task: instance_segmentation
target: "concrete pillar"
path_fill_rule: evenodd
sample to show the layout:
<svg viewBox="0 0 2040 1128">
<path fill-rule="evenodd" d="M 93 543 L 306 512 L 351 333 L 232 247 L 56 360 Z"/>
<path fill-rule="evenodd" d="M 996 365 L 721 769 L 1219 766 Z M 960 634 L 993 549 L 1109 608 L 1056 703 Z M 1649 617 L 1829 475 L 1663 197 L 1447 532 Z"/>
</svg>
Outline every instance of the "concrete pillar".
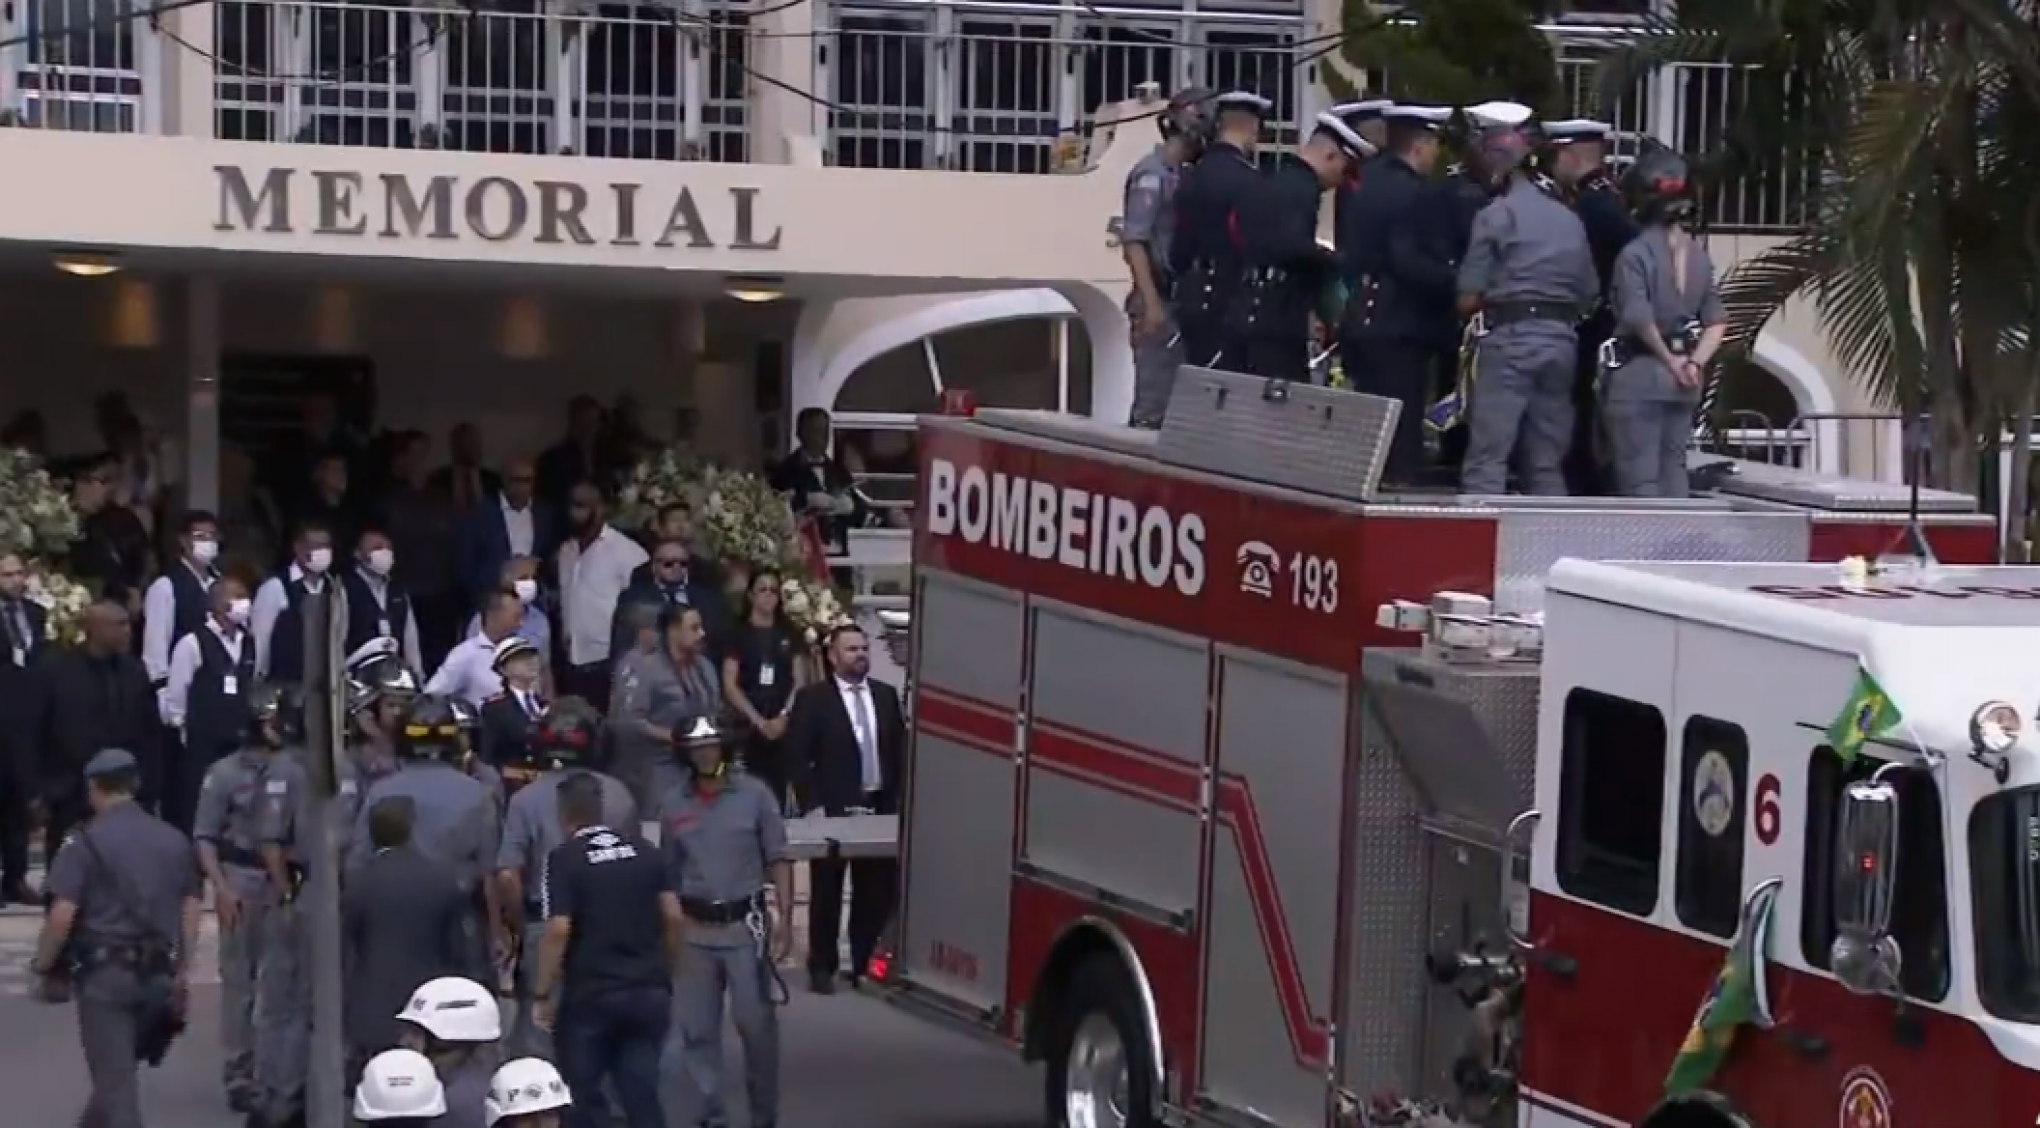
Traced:
<svg viewBox="0 0 2040 1128">
<path fill-rule="evenodd" d="M 144 90 L 145 101 L 160 103 L 161 109 L 154 131 L 173 136 L 214 137 L 217 88 L 213 56 L 216 51 L 215 16 L 217 5 L 208 2 L 167 9 L 155 18 L 160 21 L 164 32 L 159 37 L 162 64 L 156 73 L 160 89 Z"/>
<path fill-rule="evenodd" d="M 220 400 L 221 325 L 219 284 L 215 278 L 195 274 L 187 280 L 185 311 L 187 321 L 185 339 L 186 473 L 188 504 L 193 509 L 217 510 L 219 502 Z"/>
<path fill-rule="evenodd" d="M 819 3 L 788 4 L 783 0 L 752 0 L 747 63 L 752 74 L 747 84 L 747 119 L 750 162 L 766 164 L 819 163 L 819 150 L 813 141 L 826 132 L 826 109 L 773 82 L 828 98 L 830 91 L 816 65 L 817 52 L 827 41 L 816 38 Z"/>
</svg>

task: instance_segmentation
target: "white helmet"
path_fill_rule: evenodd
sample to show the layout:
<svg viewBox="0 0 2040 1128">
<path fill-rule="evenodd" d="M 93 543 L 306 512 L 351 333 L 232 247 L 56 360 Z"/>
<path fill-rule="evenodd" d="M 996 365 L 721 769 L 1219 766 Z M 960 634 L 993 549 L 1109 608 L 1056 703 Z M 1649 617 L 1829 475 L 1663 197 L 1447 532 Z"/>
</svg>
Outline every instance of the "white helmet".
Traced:
<svg viewBox="0 0 2040 1128">
<path fill-rule="evenodd" d="M 469 979 L 449 976 L 431 980 L 417 989 L 398 1018 L 416 1025 L 440 1041 L 454 1043 L 485 1043 L 497 1041 L 502 1035 L 501 1013 L 495 994 L 479 983 Z"/>
<path fill-rule="evenodd" d="M 505 1063 L 493 1075 L 489 1094 L 485 1103 L 485 1124 L 492 1127 L 504 1118 L 528 1115 L 568 1107 L 572 1104 L 570 1091 L 553 1065 L 539 1058 L 526 1057 Z"/>
<path fill-rule="evenodd" d="M 446 1114 L 445 1091 L 433 1066 L 424 1055 L 411 1050 L 395 1049 L 383 1052 L 368 1061 L 355 1091 L 352 1114 L 356 1120 L 367 1122 L 407 1118 L 433 1118 Z"/>
</svg>

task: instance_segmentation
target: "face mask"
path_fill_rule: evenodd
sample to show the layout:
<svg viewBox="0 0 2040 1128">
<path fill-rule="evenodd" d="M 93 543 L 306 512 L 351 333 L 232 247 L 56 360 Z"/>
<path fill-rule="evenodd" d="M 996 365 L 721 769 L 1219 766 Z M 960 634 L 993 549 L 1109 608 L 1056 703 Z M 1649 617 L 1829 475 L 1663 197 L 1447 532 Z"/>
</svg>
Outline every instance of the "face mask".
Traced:
<svg viewBox="0 0 2040 1128">
<path fill-rule="evenodd" d="M 534 602 L 538 593 L 538 586 L 536 581 L 531 579 L 516 579 L 513 584 L 513 588 L 521 603 L 528 605 Z"/>
<path fill-rule="evenodd" d="M 314 574 L 323 574 L 329 569 L 332 561 L 332 550 L 328 548 L 317 548 L 309 551 L 305 564 L 305 571 Z"/>
<path fill-rule="evenodd" d="M 393 567 L 394 561 L 394 555 L 393 550 L 386 548 L 376 548 L 367 554 L 366 563 L 368 568 L 373 572 L 379 575 L 387 575 Z"/>
<path fill-rule="evenodd" d="M 230 600 L 227 609 L 227 615 L 230 621 L 238 625 L 245 626 L 250 620 L 252 605 L 248 598 Z"/>
<path fill-rule="evenodd" d="M 192 540 L 191 553 L 193 561 L 201 565 L 209 565 L 218 558 L 219 546 L 216 540 L 208 538 L 201 538 Z"/>
</svg>

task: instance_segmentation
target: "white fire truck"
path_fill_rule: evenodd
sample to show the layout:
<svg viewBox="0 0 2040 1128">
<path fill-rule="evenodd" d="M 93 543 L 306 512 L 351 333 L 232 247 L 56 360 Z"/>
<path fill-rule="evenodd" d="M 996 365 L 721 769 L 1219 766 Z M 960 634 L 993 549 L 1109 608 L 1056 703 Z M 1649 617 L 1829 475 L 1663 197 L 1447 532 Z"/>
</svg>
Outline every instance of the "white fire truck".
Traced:
<svg viewBox="0 0 2040 1128">
<path fill-rule="evenodd" d="M 1945 566 L 1907 581 L 1845 577 L 1833 561 L 1890 547 L 1904 532 L 1903 500 L 1887 488 L 1756 469 L 1691 502 L 1343 497 L 1267 484 L 1310 428 L 1192 442 L 1049 415 L 989 411 L 924 421 L 912 623 L 913 726 L 897 946 L 885 974 L 900 1004 L 992 1037 L 1044 1063 L 1051 1128 L 1201 1124 L 1287 1128 L 1408 1122 L 1393 1093 L 1455 1102 L 1465 1123 L 1670 1128 L 1947 1128 L 2028 1124 L 2040 1110 L 2040 794 L 2040 769 L 2016 743 L 2040 704 L 2040 579 L 2017 569 L 1965 569 L 1994 553 L 1992 523 L 1949 495 L 1928 495 L 1922 521 Z M 1664 1104 L 1663 1082 L 1748 905 L 1768 906 L 1767 1029 L 1747 1031 L 1711 1089 Z M 1823 734 L 1848 697 L 1861 658 L 1904 711 L 1904 724 L 1844 763 Z"/>
</svg>

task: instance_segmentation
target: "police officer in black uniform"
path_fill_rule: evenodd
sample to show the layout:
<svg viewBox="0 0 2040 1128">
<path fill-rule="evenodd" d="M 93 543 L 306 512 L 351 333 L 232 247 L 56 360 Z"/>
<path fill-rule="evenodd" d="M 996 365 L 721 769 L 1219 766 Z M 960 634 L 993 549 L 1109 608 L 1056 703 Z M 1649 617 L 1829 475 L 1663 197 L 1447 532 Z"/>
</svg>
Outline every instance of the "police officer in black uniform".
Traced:
<svg viewBox="0 0 2040 1128">
<path fill-rule="evenodd" d="M 1175 200 L 1176 236 L 1169 250 L 1170 273 L 1176 278 L 1176 311 L 1187 363 L 1204 367 L 1222 361 L 1228 315 L 1238 291 L 1242 272 L 1237 211 L 1241 202 L 1263 182 L 1255 156 L 1262 124 L 1272 105 L 1265 97 L 1236 90 L 1214 98 L 1215 137 L 1198 161 L 1181 177 Z"/>
<path fill-rule="evenodd" d="M 135 803 L 141 772 L 133 754 L 111 748 L 97 753 L 84 768 L 94 819 L 66 840 L 51 865 L 48 888 L 53 901 L 30 969 L 42 979 L 42 998 L 60 1001 L 68 987 L 77 999 L 79 1027 L 92 1091 L 80 1123 L 100 1128 L 142 1128 L 138 1073 L 141 1062 L 158 1065 L 184 1024 L 190 958 L 196 947 L 201 911 L 201 885 L 191 840 Z"/>
<path fill-rule="evenodd" d="M 1574 398 L 1577 413 L 1573 443 L 1564 466 L 1569 488 L 1574 495 L 1589 496 L 1609 492 L 1598 453 L 1599 406 L 1596 391 L 1599 349 L 1615 332 L 1614 316 L 1606 299 L 1617 255 L 1639 232 L 1607 167 L 1607 146 L 1614 130 L 1607 124 L 1589 120 L 1575 119 L 1548 123 L 1544 128 L 1545 144 L 1539 158 L 1540 167 L 1563 189 L 1587 233 L 1604 300 L 1580 327 Z"/>
<path fill-rule="evenodd" d="M 1383 110 L 1388 152 L 1368 165 L 1340 230 L 1339 269 L 1349 294 L 1340 334 L 1343 369 L 1354 390 L 1402 401 L 1403 406 L 1384 470 L 1384 481 L 1404 486 L 1420 482 L 1423 463 L 1422 419 L 1430 386 L 1430 365 L 1440 339 L 1456 339 L 1454 260 L 1449 255 L 1449 232 L 1441 230 L 1438 210 L 1427 206 L 1431 173 L 1440 157 L 1443 130 L 1453 115 L 1447 108 L 1398 103 Z"/>
<path fill-rule="evenodd" d="M 1337 109 L 1319 114 L 1309 139 L 1295 152 L 1280 155 L 1275 171 L 1239 207 L 1244 286 L 1238 301 L 1236 343 L 1227 347 L 1237 370 L 1272 379 L 1302 379 L 1308 375 L 1310 316 L 1336 280 L 1335 257 L 1318 242 L 1316 234 L 1322 194 L 1344 183 L 1358 165 L 1378 150 L 1358 133 L 1359 118 L 1345 119 Z"/>
</svg>

